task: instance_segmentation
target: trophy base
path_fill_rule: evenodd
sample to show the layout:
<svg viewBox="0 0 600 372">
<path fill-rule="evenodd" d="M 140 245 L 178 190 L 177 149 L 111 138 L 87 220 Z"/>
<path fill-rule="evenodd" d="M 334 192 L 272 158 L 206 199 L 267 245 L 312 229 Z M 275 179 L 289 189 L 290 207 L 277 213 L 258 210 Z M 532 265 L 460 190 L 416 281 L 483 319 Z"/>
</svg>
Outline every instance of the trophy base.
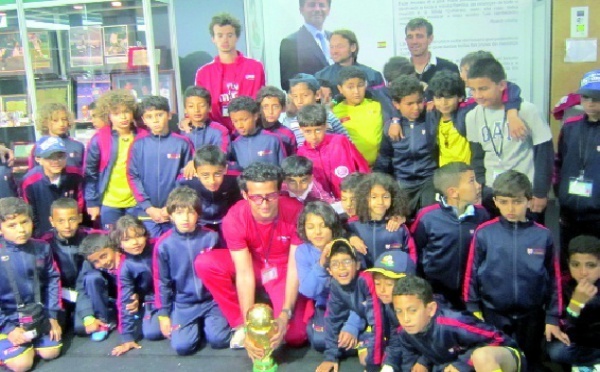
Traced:
<svg viewBox="0 0 600 372">
<path fill-rule="evenodd" d="M 278 368 L 278 366 L 271 357 L 260 360 L 255 360 L 253 364 L 253 372 L 277 372 Z"/>
</svg>

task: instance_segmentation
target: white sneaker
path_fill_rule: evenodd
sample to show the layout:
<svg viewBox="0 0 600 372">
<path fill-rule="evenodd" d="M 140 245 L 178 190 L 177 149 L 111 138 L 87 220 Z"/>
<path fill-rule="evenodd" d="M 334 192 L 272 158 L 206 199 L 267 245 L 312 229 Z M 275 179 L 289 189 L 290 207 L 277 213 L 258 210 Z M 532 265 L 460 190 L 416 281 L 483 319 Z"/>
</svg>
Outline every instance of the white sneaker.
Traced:
<svg viewBox="0 0 600 372">
<path fill-rule="evenodd" d="M 243 326 L 238 327 L 240 328 L 235 329 L 231 339 L 230 342 L 230 348 L 233 349 L 242 349 L 244 348 L 245 336 L 245 330 Z"/>
</svg>

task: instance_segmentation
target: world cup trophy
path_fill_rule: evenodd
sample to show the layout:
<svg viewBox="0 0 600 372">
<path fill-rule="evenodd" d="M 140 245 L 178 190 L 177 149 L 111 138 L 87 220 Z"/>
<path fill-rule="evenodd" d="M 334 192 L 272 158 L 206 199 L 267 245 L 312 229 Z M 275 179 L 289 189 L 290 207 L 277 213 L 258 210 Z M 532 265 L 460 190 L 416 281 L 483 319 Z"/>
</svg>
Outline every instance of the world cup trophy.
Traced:
<svg viewBox="0 0 600 372">
<path fill-rule="evenodd" d="M 264 357 L 253 361 L 253 372 L 276 372 L 278 367 L 271 356 L 273 351 L 270 347 L 270 340 L 277 330 L 277 326 L 273 316 L 273 311 L 270 306 L 263 304 L 255 304 L 248 310 L 246 319 L 246 335 L 255 346 L 264 350 Z"/>
</svg>

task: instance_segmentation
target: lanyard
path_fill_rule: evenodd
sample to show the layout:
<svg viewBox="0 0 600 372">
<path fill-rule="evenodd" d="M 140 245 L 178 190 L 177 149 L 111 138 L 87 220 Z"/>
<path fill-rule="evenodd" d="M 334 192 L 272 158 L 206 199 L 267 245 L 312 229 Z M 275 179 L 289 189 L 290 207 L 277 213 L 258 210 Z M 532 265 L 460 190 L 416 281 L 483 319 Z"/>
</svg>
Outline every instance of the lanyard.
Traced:
<svg viewBox="0 0 600 372">
<path fill-rule="evenodd" d="M 499 160 L 503 160 L 502 159 L 504 140 L 504 134 L 502 129 L 506 122 L 506 110 L 504 110 L 503 120 L 502 120 L 500 133 L 501 135 L 500 147 L 498 149 L 494 141 L 494 137 L 489 127 L 486 116 L 486 110 L 487 109 L 483 108 L 483 115 L 485 127 L 490 137 L 490 141 L 492 145 L 494 151 Z"/>
<path fill-rule="evenodd" d="M 263 254 L 264 261 L 268 266 L 268 261 L 270 254 L 271 249 L 273 242 L 274 235 L 278 225 L 278 216 L 273 223 L 271 229 L 269 237 L 268 245 L 265 254 Z M 265 248 L 265 245 L 262 238 L 262 234 L 260 232 L 258 228 L 258 226 L 254 218 L 252 217 L 253 224 L 258 236 L 261 243 L 261 247 Z M 253 201 L 248 201 L 251 202 Z"/>
<path fill-rule="evenodd" d="M 589 152 L 590 130 L 588 126 L 588 123 L 584 123 L 581 130 L 579 137 L 579 156 L 581 163 L 582 161 L 582 165 L 579 176 L 583 178 L 587 163 L 589 159 Z"/>
</svg>

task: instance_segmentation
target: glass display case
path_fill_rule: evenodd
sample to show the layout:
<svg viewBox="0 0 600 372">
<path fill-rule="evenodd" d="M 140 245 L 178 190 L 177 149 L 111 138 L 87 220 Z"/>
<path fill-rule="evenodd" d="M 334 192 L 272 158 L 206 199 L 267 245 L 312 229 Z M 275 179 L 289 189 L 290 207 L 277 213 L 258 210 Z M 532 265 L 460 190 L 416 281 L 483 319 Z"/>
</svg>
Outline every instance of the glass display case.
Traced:
<svg viewBox="0 0 600 372">
<path fill-rule="evenodd" d="M 117 1 L 85 0 L 77 2 L 70 0 L 60 1 L 16 0 L 0 2 L 0 128 L 9 132 L 12 127 L 31 126 L 32 136 L 37 111 L 47 102 L 66 103 L 78 122 L 89 122 L 89 104 L 110 88 L 129 88 L 139 100 L 151 94 L 164 96 L 169 99 L 173 113 L 177 113 L 181 95 L 175 84 L 179 79 L 175 71 L 177 66 L 172 57 L 176 55 L 171 26 L 172 3 L 167 0 L 139 0 Z M 34 138 L 23 138 L 20 134 L 18 142 L 34 141 Z M 10 134 L 2 137 L 10 139 L 6 145 L 12 146 Z"/>
</svg>

